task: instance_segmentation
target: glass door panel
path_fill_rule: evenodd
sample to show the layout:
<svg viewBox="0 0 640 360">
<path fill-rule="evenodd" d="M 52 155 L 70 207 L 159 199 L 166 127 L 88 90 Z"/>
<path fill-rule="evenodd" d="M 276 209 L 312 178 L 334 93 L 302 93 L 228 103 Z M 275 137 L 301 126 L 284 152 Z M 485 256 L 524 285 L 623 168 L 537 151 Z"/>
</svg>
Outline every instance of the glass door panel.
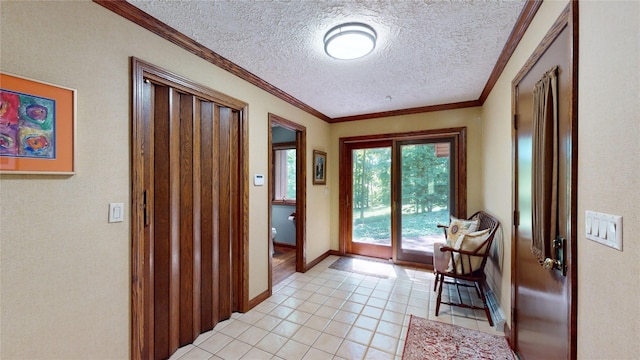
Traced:
<svg viewBox="0 0 640 360">
<path fill-rule="evenodd" d="M 380 147 L 356 148 L 351 149 L 351 214 L 351 231 L 350 252 L 358 254 L 383 258 L 391 258 L 392 233 L 391 226 L 391 145 Z"/>
<path fill-rule="evenodd" d="M 425 263 L 432 263 L 433 243 L 445 241 L 442 230 L 437 228 L 437 224 L 447 224 L 452 206 L 451 187 L 452 182 L 451 151 L 451 142 L 406 141 L 397 143 L 398 174 L 397 203 L 398 234 L 397 249 L 397 260 Z"/>
<path fill-rule="evenodd" d="M 437 224 L 448 224 L 450 213 L 463 218 L 466 214 L 466 181 L 458 176 L 466 173 L 464 155 L 464 128 L 462 131 L 435 135 L 431 134 L 393 139 L 369 139 L 355 138 L 350 142 L 341 142 L 340 159 L 340 229 L 341 249 L 347 253 L 376 257 L 395 261 L 430 265 L 432 261 L 434 243 L 444 241 L 444 234 Z"/>
</svg>

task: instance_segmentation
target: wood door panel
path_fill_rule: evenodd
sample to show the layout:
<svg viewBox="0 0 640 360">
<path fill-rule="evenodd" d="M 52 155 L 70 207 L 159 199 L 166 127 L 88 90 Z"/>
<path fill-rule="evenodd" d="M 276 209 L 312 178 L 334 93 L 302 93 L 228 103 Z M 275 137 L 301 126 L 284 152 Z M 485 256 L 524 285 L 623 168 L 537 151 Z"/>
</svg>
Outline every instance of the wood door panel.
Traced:
<svg viewBox="0 0 640 360">
<path fill-rule="evenodd" d="M 174 89 L 170 87 L 169 94 L 169 124 L 168 143 L 160 143 L 157 138 L 158 147 L 167 146 L 169 153 L 169 172 L 167 178 L 169 182 L 169 192 L 170 196 L 169 203 L 170 225 L 168 234 L 170 251 L 169 256 L 170 275 L 169 294 L 170 298 L 169 309 L 169 346 L 172 354 L 180 345 L 180 237 L 180 198 L 181 194 L 180 189 L 180 94 Z M 157 237 L 167 236 L 157 232 Z M 158 183 L 162 182 L 163 178 L 157 178 Z"/>
<path fill-rule="evenodd" d="M 228 108 L 219 108 L 220 121 L 219 144 L 220 151 L 219 160 L 219 235 L 220 239 L 231 239 L 231 187 L 229 174 L 231 172 L 229 151 L 230 147 L 230 112 Z M 219 285 L 220 289 L 230 289 L 231 281 L 231 245 L 229 241 L 220 241 L 219 246 Z M 219 310 L 220 320 L 230 318 L 232 311 L 232 295 L 231 291 L 221 291 L 219 298 Z"/>
<path fill-rule="evenodd" d="M 139 316 L 148 320 L 141 325 L 144 339 L 154 339 L 155 326 L 154 285 L 154 274 L 151 270 L 154 245 L 150 239 L 154 239 L 154 226 L 146 226 L 154 222 L 149 214 L 155 213 L 147 209 L 154 209 L 155 203 L 151 195 L 154 191 L 154 175 L 144 170 L 152 168 L 154 159 L 154 125 L 155 93 L 154 86 L 149 82 L 143 82 L 142 87 L 142 97 L 141 112 L 143 121 L 140 125 L 142 129 L 142 151 L 145 156 L 138 160 L 139 167 L 134 165 L 133 172 L 133 178 L 139 175 L 139 172 L 143 172 L 142 180 L 143 196 L 143 206 L 136 211 L 132 205 L 132 218 L 142 212 L 141 226 L 143 230 L 143 242 L 136 247 L 136 241 L 132 241 L 132 255 L 142 244 L 142 267 L 133 260 L 132 265 L 132 272 L 136 273 L 136 270 L 143 270 L 143 273 L 148 273 L 148 280 L 143 284 L 141 292 L 132 284 L 132 298 L 134 302 L 132 309 L 132 327 L 140 326 Z M 154 347 L 144 345 L 140 351 L 142 358 L 148 359 Z M 136 314 L 136 304 L 142 304 L 142 314 Z M 134 348 L 142 344 L 131 343 Z M 139 296 L 142 294 L 150 294 L 150 296 Z M 136 227 L 134 222 L 131 227 Z"/>
<path fill-rule="evenodd" d="M 232 183 L 238 179 L 230 154 L 233 148 L 232 112 L 214 104 L 177 91 L 169 87 L 156 85 L 149 89 L 149 104 L 154 104 L 154 110 L 147 113 L 153 132 L 153 152 L 148 154 L 148 164 L 153 164 L 153 170 L 148 177 L 153 179 L 153 223 L 151 227 L 155 235 L 153 239 L 153 323 L 154 359 L 167 358 L 180 347 L 192 343 L 200 333 L 210 330 L 221 320 L 229 318 L 234 308 L 232 301 L 232 255 L 233 227 L 239 225 L 232 204 L 239 191 L 233 191 Z M 221 112 L 227 116 L 221 124 L 219 117 Z M 219 209 L 225 209 L 221 217 Z M 225 190 L 220 193 L 219 185 Z"/>
<path fill-rule="evenodd" d="M 232 126 L 232 124 L 239 124 L 239 117 L 237 112 L 227 108 L 229 119 L 229 173 L 230 195 L 231 199 L 238 199 L 240 196 L 240 184 L 241 180 L 239 176 L 239 153 L 233 149 L 239 149 L 240 130 L 238 126 Z M 242 275 L 239 259 L 234 259 L 231 255 L 241 253 L 240 246 L 240 215 L 241 211 L 238 207 L 238 202 L 229 201 L 230 215 L 230 232 L 229 241 L 231 249 L 230 253 L 230 265 L 231 273 L 227 277 L 233 284 L 242 284 Z M 231 309 L 240 309 L 240 300 L 238 292 L 230 291 L 231 299 Z M 231 310 L 227 313 L 231 316 Z"/>
<path fill-rule="evenodd" d="M 515 112 L 517 116 L 517 125 L 515 135 L 515 210 L 519 212 L 519 225 L 514 228 L 513 273 L 513 331 L 512 342 L 517 353 L 524 359 L 532 358 L 565 359 L 575 357 L 575 342 L 573 328 L 574 311 L 573 296 L 575 289 L 575 267 L 573 263 L 575 214 L 575 181 L 574 164 L 577 159 L 573 149 L 574 126 L 573 107 L 572 33 L 567 21 L 568 9 L 563 14 L 542 44 L 536 59 L 529 64 L 529 68 L 514 80 Z M 545 270 L 531 251 L 532 235 L 532 193 L 531 188 L 533 172 L 532 164 L 533 89 L 543 73 L 558 65 L 559 174 L 558 179 L 558 200 L 559 206 L 558 227 L 560 236 L 566 239 L 565 263 L 568 270 L 566 277 L 558 270 Z"/>
<path fill-rule="evenodd" d="M 213 273 L 213 265 L 214 253 L 213 249 L 214 241 L 214 212 L 215 202 L 213 177 L 208 175 L 214 173 L 213 166 L 213 139 L 214 135 L 213 104 L 209 102 L 200 102 L 199 108 L 200 120 L 200 144 L 199 148 L 200 158 L 200 172 L 197 176 L 199 180 L 200 198 L 199 202 L 200 220 L 199 228 L 200 248 L 200 317 L 199 324 L 200 332 L 204 332 L 212 329 L 215 323 L 213 299 L 214 295 Z"/>
<path fill-rule="evenodd" d="M 212 299 L 210 305 L 213 310 L 211 322 L 212 324 L 211 328 L 224 318 L 220 314 L 220 297 L 223 292 L 220 282 L 220 244 L 222 240 L 220 230 L 220 200 L 221 196 L 220 185 L 220 176 L 217 176 L 220 172 L 218 157 L 220 138 L 220 106 L 212 104 L 212 124 L 208 125 L 213 127 L 211 138 L 202 143 L 211 143 L 211 147 L 207 152 L 207 148 L 203 145 L 202 150 L 206 151 L 205 157 L 211 156 L 211 171 L 204 175 L 211 179 L 212 199 L 212 216 L 211 220 L 212 226 L 211 249 L 211 278 L 206 281 L 211 284 L 211 289 Z"/>
<path fill-rule="evenodd" d="M 193 97 L 180 93 L 180 119 L 179 123 L 180 131 L 180 161 L 179 165 L 180 185 L 180 213 L 179 217 L 180 231 L 179 265 L 180 305 L 180 314 L 179 318 L 180 330 L 180 347 L 189 344 L 193 341 L 193 319 L 194 291 L 193 276 L 194 256 L 193 241 L 194 221 L 193 212 L 194 208 L 193 169 L 193 116 L 192 107 Z"/>
<path fill-rule="evenodd" d="M 388 260 L 392 258 L 392 250 L 391 246 L 384 246 L 353 242 L 350 242 L 346 252 L 353 254 L 362 255 Z"/>
<path fill-rule="evenodd" d="M 158 234 L 170 234 L 171 224 L 170 189 L 170 183 L 162 179 L 169 179 L 170 169 L 170 154 L 168 146 L 160 146 L 160 144 L 169 142 L 169 88 L 156 86 L 154 90 L 154 105 L 153 118 L 149 121 L 153 124 L 154 144 L 153 159 L 154 201 L 152 230 Z M 171 266 L 170 259 L 171 250 L 170 245 L 170 238 L 166 236 L 152 237 L 153 250 L 154 300 L 154 328 L 155 354 L 154 358 L 158 359 L 168 357 L 175 349 L 170 349 L 170 336 L 169 332 L 171 327 L 169 310 L 171 302 L 170 297 Z"/>
<path fill-rule="evenodd" d="M 191 213 L 193 218 L 192 237 L 192 249 L 193 259 L 191 268 L 193 277 L 192 322 L 192 333 L 193 337 L 197 337 L 201 332 L 201 315 L 202 307 L 201 298 L 202 286 L 201 269 L 202 249 L 201 226 L 202 216 L 201 207 L 202 203 L 201 172 L 201 162 L 202 160 L 200 148 L 201 144 L 201 126 L 202 118 L 201 107 L 202 101 L 192 96 L 192 117 L 193 121 L 192 132 L 193 145 L 192 152 L 193 156 L 192 165 L 192 178 L 193 196 Z"/>
<path fill-rule="evenodd" d="M 240 115 L 246 104 L 136 59 L 132 59 L 133 91 L 132 208 L 132 359 L 162 359 L 170 357 L 179 346 L 192 343 L 199 334 L 212 329 L 219 321 L 229 318 L 233 311 L 247 311 L 248 288 L 241 273 L 246 275 L 247 201 L 246 186 L 239 183 L 247 171 L 245 117 Z M 220 104 L 241 104 L 239 109 L 229 109 Z"/>
</svg>

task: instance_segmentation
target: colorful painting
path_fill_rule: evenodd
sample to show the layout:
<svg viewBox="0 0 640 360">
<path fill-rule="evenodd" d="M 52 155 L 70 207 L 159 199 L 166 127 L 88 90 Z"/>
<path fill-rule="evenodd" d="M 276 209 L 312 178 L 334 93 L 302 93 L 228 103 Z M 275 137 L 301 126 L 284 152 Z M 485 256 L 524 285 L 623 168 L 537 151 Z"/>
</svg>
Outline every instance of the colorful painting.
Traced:
<svg viewBox="0 0 640 360">
<path fill-rule="evenodd" d="M 0 173 L 69 175 L 74 173 L 76 143 L 75 134 L 76 90 L 0 72 Z"/>
<path fill-rule="evenodd" d="M 0 156 L 21 157 L 47 159 L 55 159 L 55 100 L 43 98 L 31 95 L 0 89 Z"/>
</svg>

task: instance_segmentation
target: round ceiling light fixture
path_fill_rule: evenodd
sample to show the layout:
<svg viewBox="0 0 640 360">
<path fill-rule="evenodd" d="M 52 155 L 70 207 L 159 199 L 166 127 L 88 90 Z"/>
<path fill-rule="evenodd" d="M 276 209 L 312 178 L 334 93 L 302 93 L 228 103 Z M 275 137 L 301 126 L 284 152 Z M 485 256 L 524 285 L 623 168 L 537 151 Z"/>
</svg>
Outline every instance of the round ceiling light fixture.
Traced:
<svg viewBox="0 0 640 360">
<path fill-rule="evenodd" d="M 334 27 L 327 32 L 324 38 L 324 44 L 325 52 L 330 56 L 337 59 L 348 60 L 360 58 L 370 53 L 375 47 L 377 35 L 373 28 L 363 23 L 346 23 Z"/>
</svg>

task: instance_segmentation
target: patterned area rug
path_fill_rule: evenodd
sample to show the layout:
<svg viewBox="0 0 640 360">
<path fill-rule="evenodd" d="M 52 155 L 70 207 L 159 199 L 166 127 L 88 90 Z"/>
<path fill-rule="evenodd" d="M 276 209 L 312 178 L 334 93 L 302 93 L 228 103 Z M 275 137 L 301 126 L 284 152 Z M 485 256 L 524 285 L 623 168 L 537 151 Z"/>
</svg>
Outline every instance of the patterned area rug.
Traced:
<svg viewBox="0 0 640 360">
<path fill-rule="evenodd" d="M 387 278 L 394 273 L 393 265 L 387 261 L 379 260 L 380 261 L 343 256 L 330 265 L 329 268 L 337 270 L 346 271 L 363 275 L 372 276 L 382 278 Z"/>
<path fill-rule="evenodd" d="M 493 335 L 457 326 L 429 320 L 414 316 L 411 317 L 402 358 L 403 360 L 426 359 L 501 359 L 517 360 L 509 346 L 505 337 Z"/>
</svg>

